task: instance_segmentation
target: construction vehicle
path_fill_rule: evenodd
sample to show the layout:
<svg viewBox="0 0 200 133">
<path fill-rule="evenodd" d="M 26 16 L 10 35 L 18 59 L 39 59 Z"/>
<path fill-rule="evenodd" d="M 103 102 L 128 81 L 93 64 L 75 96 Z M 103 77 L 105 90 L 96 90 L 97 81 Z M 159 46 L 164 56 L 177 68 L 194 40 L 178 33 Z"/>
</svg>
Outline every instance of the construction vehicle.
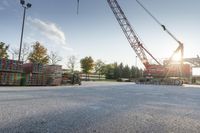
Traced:
<svg viewBox="0 0 200 133">
<path fill-rule="evenodd" d="M 79 74 L 77 73 L 65 73 L 63 74 L 62 75 L 62 84 L 64 85 L 68 84 L 75 85 L 76 84 L 81 85 L 81 78 Z"/>
<path fill-rule="evenodd" d="M 179 44 L 178 48 L 175 50 L 170 58 L 162 63 L 161 63 L 146 49 L 136 33 L 132 27 L 129 21 L 118 3 L 117 0 L 107 0 L 107 1 L 117 20 L 129 43 L 130 45 L 133 49 L 137 56 L 140 60 L 144 66 L 146 68 L 145 69 L 143 76 L 145 77 L 139 80 L 138 79 L 138 83 L 160 84 L 173 85 L 182 85 L 183 83 L 183 79 L 190 77 L 191 73 L 191 68 L 189 64 L 183 64 L 183 48 L 184 50 L 183 44 L 162 24 L 141 4 L 138 0 L 136 0 L 155 21 Z M 173 64 L 172 60 L 175 54 L 178 54 L 176 53 L 181 53 L 181 58 L 178 64 Z M 150 57 L 156 63 L 150 63 L 150 61 L 149 57 Z"/>
<path fill-rule="evenodd" d="M 173 85 L 182 85 L 183 83 L 183 77 L 189 77 L 191 73 L 191 69 L 189 65 L 187 64 L 183 64 L 183 43 L 182 43 L 163 25 L 137 0 L 138 3 L 153 17 L 156 22 L 160 24 L 163 29 L 173 38 L 177 41 L 179 45 L 177 49 L 174 52 L 171 57 L 162 64 L 146 49 L 141 41 L 140 41 L 138 36 L 134 30 L 131 26 L 131 25 L 120 6 L 117 1 L 118 0 L 107 0 L 107 1 L 124 33 L 128 41 L 145 68 L 144 77 L 146 77 L 138 81 L 138 83 L 162 84 Z M 173 64 L 172 61 L 174 55 L 178 53 L 179 51 L 181 55 L 181 61 L 177 64 Z M 147 56 L 154 60 L 156 64 L 151 64 Z"/>
</svg>

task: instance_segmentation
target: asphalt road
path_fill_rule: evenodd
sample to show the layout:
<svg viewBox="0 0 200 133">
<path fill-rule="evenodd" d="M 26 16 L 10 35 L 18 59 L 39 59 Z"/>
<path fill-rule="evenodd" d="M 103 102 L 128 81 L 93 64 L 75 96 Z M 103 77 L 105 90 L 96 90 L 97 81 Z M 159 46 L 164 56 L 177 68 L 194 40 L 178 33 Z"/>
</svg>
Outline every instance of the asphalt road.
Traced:
<svg viewBox="0 0 200 133">
<path fill-rule="evenodd" d="M 63 87 L 4 87 L 0 87 L 0 133 L 70 133 L 200 133 L 200 87 L 196 86 L 187 86 L 183 87 L 171 86 L 137 85 L 130 83 L 97 83 L 92 82 L 88 83 L 83 83 L 83 86 Z"/>
</svg>

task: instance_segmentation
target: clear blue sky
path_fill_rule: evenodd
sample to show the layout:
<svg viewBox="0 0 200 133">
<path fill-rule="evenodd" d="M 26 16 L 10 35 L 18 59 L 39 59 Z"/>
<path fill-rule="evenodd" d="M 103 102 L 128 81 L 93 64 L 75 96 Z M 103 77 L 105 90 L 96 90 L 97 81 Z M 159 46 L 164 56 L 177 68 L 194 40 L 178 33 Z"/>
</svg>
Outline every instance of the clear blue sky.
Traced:
<svg viewBox="0 0 200 133">
<path fill-rule="evenodd" d="M 32 3 L 32 8 L 27 10 L 27 15 L 24 36 L 24 42 L 30 43 L 36 41 L 42 42 L 44 46 L 48 48 L 48 50 L 58 52 L 59 55 L 63 57 L 62 65 L 66 61 L 68 56 L 75 54 L 79 59 L 87 56 L 91 56 L 95 59 L 101 59 L 107 63 L 116 62 L 123 62 L 130 65 L 135 65 L 135 54 L 125 37 L 112 12 L 108 5 L 106 0 L 80 0 L 80 6 L 79 15 L 76 14 L 76 8 L 77 0 L 26 0 Z M 200 0 L 194 0 L 140 0 L 162 23 L 166 25 L 171 32 L 184 43 L 185 49 L 185 57 L 195 57 L 199 54 L 200 44 L 199 34 L 200 36 Z M 179 45 L 155 23 L 134 0 L 118 0 L 118 1 L 132 25 L 135 30 L 145 44 L 149 51 L 157 58 L 169 57 L 176 48 Z M 19 47 L 23 10 L 18 0 L 0 0 L 0 31 L 1 29 L 0 37 L 0 41 L 10 44 L 11 49 Z"/>
</svg>

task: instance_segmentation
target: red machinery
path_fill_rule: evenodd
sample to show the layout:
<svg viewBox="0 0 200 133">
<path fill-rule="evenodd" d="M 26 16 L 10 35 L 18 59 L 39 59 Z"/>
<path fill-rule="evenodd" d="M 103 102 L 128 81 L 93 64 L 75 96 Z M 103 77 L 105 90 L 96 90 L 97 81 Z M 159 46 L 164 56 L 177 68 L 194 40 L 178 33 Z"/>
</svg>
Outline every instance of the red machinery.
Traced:
<svg viewBox="0 0 200 133">
<path fill-rule="evenodd" d="M 190 76 L 191 70 L 190 66 L 187 64 L 183 64 L 183 43 L 182 43 L 177 39 L 176 39 L 174 35 L 170 33 L 168 29 L 157 20 L 138 0 L 136 0 L 145 10 L 152 17 L 171 37 L 177 41 L 179 45 L 172 55 L 169 59 L 165 64 L 161 64 L 144 46 L 139 39 L 136 33 L 132 27 L 120 6 L 117 1 L 118 0 L 107 0 L 107 1 L 115 16 L 125 35 L 131 46 L 145 67 L 146 69 L 144 75 L 147 77 L 152 77 L 147 79 L 148 82 L 152 82 L 155 81 L 151 79 L 157 79 L 156 82 L 160 84 L 173 84 L 180 85 L 183 83 L 180 79 L 180 77 L 186 77 Z M 177 64 L 172 64 L 172 59 L 174 55 L 179 52 L 180 52 L 181 56 L 181 61 Z M 147 55 L 151 57 L 157 64 L 152 64 L 150 63 L 148 57 L 147 59 Z M 177 77 L 179 78 L 169 78 L 171 77 Z"/>
<path fill-rule="evenodd" d="M 118 0 L 107 0 L 107 1 L 124 33 L 128 41 L 138 57 L 146 69 L 144 73 L 144 77 L 149 77 L 145 79 L 145 81 L 152 82 L 156 81 L 156 83 L 161 84 L 172 84 L 181 85 L 182 83 L 181 78 L 188 77 L 191 75 L 191 67 L 187 64 L 183 64 L 183 51 L 184 49 L 183 44 L 162 24 L 141 4 L 138 0 L 136 0 L 141 7 L 162 27 L 164 31 L 166 31 L 179 45 L 177 49 L 175 50 L 170 58 L 162 64 L 146 49 L 139 39 L 139 38 L 129 22 L 123 11 L 117 1 Z M 181 59 L 178 64 L 173 64 L 172 61 L 174 55 L 178 53 L 179 51 L 181 55 Z M 152 64 L 147 57 L 147 56 L 151 57 L 156 63 L 157 64 Z M 77 0 L 78 4 L 77 8 L 77 12 L 78 12 L 79 0 Z"/>
</svg>

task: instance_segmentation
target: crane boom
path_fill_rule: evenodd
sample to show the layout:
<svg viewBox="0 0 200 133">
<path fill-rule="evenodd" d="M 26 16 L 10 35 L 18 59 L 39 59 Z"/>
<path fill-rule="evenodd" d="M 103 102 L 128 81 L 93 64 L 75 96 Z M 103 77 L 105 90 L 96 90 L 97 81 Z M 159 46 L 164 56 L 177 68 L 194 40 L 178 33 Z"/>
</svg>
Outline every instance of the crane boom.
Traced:
<svg viewBox="0 0 200 133">
<path fill-rule="evenodd" d="M 166 65 L 163 65 L 158 62 L 154 57 L 143 45 L 139 39 L 139 38 L 129 22 L 123 11 L 117 1 L 118 0 L 107 0 L 107 1 L 117 20 L 127 39 L 129 43 L 135 52 L 138 57 L 145 67 L 146 69 L 143 74 L 144 74 L 145 78 L 140 80 L 139 79 L 139 83 L 146 83 L 174 85 L 182 85 L 182 80 L 172 78 L 172 79 L 169 77 L 177 77 L 177 75 L 180 75 L 180 73 L 179 68 L 175 65 L 170 64 Z M 164 30 L 168 33 L 180 44 L 179 47 L 178 47 L 170 58 L 169 61 L 171 60 L 175 53 L 178 53 L 176 52 L 181 51 L 182 56 L 183 54 L 183 44 L 179 41 L 168 31 L 164 25 L 163 25 L 149 12 L 156 22 L 160 24 Z M 188 70 L 183 73 L 183 76 L 188 76 L 190 72 L 190 67 L 183 65 L 188 68 L 184 70 Z M 157 64 L 154 64 L 150 63 L 147 57 L 147 55 L 151 57 Z M 76 0 L 78 1 L 77 10 L 78 12 L 79 0 Z M 182 69 L 183 66 L 181 64 L 181 69 Z M 153 76 L 155 79 L 155 80 L 152 78 Z M 181 76 L 182 74 L 182 70 L 181 72 Z"/>
<path fill-rule="evenodd" d="M 142 62 L 145 67 L 148 68 L 150 64 L 147 58 L 146 53 L 154 59 L 158 64 L 158 65 L 162 65 L 152 56 L 148 50 L 147 52 L 147 48 L 146 50 L 143 45 L 139 40 L 135 32 L 131 26 L 128 20 L 120 6 L 117 1 L 118 0 L 107 0 L 107 1 L 115 16 L 123 31 L 131 46 L 135 52 L 136 54 Z"/>
</svg>

